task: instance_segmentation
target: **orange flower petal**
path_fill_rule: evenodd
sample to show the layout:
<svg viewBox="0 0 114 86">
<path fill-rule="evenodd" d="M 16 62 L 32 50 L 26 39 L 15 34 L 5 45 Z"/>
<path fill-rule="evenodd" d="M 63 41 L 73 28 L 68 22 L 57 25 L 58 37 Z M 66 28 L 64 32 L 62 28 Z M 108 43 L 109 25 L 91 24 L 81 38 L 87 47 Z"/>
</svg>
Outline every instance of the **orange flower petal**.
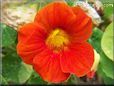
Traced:
<svg viewBox="0 0 114 86">
<path fill-rule="evenodd" d="M 50 50 L 46 49 L 44 51 L 36 56 L 33 61 L 33 66 L 36 71 L 43 79 L 44 80 L 48 82 L 57 83 L 59 83 L 66 80 L 69 76 L 71 74 L 67 73 L 63 73 L 60 66 L 60 56 L 57 54 L 52 53 Z"/>
<path fill-rule="evenodd" d="M 36 54 L 40 52 L 44 49 L 45 49 L 45 48 L 44 44 L 45 46 L 44 41 L 46 35 L 45 31 L 40 26 L 35 24 L 36 23 L 30 23 L 28 24 L 27 24 L 20 28 L 18 32 L 18 41 L 17 48 L 17 52 L 23 60 L 25 63 L 32 64 L 32 60 L 35 56 Z"/>
<path fill-rule="evenodd" d="M 50 4 L 49 4 L 43 8 L 38 12 L 36 16 L 35 21 L 36 22 L 46 27 L 45 28 L 45 29 L 50 30 L 57 28 L 59 28 L 64 29 L 68 27 L 66 26 L 70 23 L 72 23 L 72 21 L 76 19 L 76 17 L 72 10 L 68 5 L 64 3 L 55 2 Z"/>
<path fill-rule="evenodd" d="M 67 32 L 71 33 L 72 39 L 73 40 L 76 42 L 82 42 L 87 41 L 87 39 L 91 36 L 92 32 L 92 22 L 91 18 L 87 16 L 83 10 L 79 7 L 77 6 L 78 7 L 73 7 L 72 9 L 76 16 L 76 20 L 71 24 L 68 25 L 68 27 L 69 31 Z"/>
<path fill-rule="evenodd" d="M 60 61 L 63 72 L 69 73 L 73 73 L 77 75 L 76 76 L 80 77 L 85 75 L 90 71 L 93 64 L 94 58 L 94 54 L 93 49 L 88 43 L 85 43 L 81 44 L 74 44 L 76 45 L 72 44 L 68 50 L 64 51 L 63 52 L 62 57 L 61 55 Z"/>
<path fill-rule="evenodd" d="M 91 36 L 92 32 L 92 22 L 91 18 L 87 16 L 83 10 L 79 7 L 72 7 L 72 8 L 66 4 L 64 3 L 58 3 L 57 2 L 49 4 L 40 10 L 37 14 L 35 18 L 35 22 L 36 22 L 41 25 L 45 27 L 45 28 L 48 32 L 56 28 L 61 28 L 61 29 L 66 31 L 70 36 L 71 34 L 71 39 L 76 42 L 80 42 L 87 41 L 87 39 Z"/>
</svg>

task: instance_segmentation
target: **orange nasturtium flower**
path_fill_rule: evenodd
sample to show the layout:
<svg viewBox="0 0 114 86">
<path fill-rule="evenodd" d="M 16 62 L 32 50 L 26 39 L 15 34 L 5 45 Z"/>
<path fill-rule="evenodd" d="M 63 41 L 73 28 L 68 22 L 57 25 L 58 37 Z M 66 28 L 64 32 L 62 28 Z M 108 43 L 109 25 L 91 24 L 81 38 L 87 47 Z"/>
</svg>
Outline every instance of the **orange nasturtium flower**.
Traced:
<svg viewBox="0 0 114 86">
<path fill-rule="evenodd" d="M 74 74 L 78 77 L 80 77 L 84 76 L 88 73 L 89 73 L 93 64 L 94 60 L 94 52 L 92 46 L 88 43 L 87 42 L 88 39 L 92 33 L 92 22 L 91 18 L 87 16 L 83 10 L 79 7 L 71 7 L 64 3 L 57 2 L 53 2 L 42 8 L 37 14 L 33 23 L 26 24 L 19 29 L 18 33 L 18 37 L 17 52 L 25 63 L 30 64 L 32 65 L 34 69 L 43 79 L 44 80 L 49 82 L 58 83 L 67 80 L 70 74 Z"/>
</svg>

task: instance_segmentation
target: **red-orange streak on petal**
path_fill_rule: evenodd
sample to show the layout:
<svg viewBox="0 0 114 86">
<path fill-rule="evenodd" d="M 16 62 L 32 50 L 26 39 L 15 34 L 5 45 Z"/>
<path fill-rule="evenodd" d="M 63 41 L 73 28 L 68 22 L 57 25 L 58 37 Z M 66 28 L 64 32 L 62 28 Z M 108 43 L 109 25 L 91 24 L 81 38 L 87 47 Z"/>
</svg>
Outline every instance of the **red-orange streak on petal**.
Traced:
<svg viewBox="0 0 114 86">
<path fill-rule="evenodd" d="M 45 43 L 44 39 L 45 41 L 46 34 L 44 30 L 38 25 L 34 23 L 30 23 L 28 24 L 27 24 L 20 28 L 18 32 L 18 41 L 17 48 L 17 52 L 23 60 L 25 63 L 32 64 L 32 61 L 36 54 L 39 54 L 37 53 L 42 52 L 43 48 L 44 50 L 45 48 L 46 47 L 44 41 Z"/>
<path fill-rule="evenodd" d="M 59 54 L 51 53 L 53 52 L 47 49 L 45 49 L 45 50 L 34 58 L 33 62 L 33 66 L 36 71 L 43 79 L 44 80 L 48 82 L 57 83 L 63 82 L 64 81 L 68 78 L 70 74 L 68 73 L 63 73 L 60 66 L 60 55 Z"/>
<path fill-rule="evenodd" d="M 63 51 L 62 58 L 61 56 L 60 61 L 63 72 L 69 73 L 73 73 L 77 75 L 76 76 L 80 77 L 85 75 L 86 74 L 90 71 L 93 64 L 94 59 L 94 55 L 93 48 L 88 43 L 85 43 L 81 44 L 72 44 L 69 48 L 68 50 Z"/>
</svg>

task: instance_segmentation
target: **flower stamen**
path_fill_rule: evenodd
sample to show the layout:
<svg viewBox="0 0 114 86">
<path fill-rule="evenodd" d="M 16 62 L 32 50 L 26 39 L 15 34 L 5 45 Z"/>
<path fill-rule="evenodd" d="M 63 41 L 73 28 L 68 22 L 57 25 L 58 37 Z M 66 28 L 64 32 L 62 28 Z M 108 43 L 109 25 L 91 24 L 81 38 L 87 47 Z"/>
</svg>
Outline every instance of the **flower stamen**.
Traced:
<svg viewBox="0 0 114 86">
<path fill-rule="evenodd" d="M 69 39 L 67 33 L 59 28 L 58 28 L 54 30 L 49 34 L 48 38 L 47 36 L 46 44 L 55 51 L 59 51 L 67 46 L 69 42 Z"/>
</svg>

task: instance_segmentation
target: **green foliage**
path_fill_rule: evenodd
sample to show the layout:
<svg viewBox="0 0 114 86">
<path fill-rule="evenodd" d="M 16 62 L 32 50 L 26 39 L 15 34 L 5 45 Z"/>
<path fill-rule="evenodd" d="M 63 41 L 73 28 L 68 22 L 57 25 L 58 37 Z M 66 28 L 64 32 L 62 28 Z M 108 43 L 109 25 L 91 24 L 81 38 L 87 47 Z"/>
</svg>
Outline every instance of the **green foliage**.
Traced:
<svg viewBox="0 0 114 86">
<path fill-rule="evenodd" d="M 113 74 L 114 76 L 114 70 L 113 72 L 114 68 L 114 62 L 109 59 L 104 53 L 101 48 L 101 40 L 103 33 L 100 29 L 96 28 L 95 28 L 93 32 L 93 34 L 90 40 L 89 41 L 97 51 L 100 55 L 101 59 L 100 57 L 100 63 L 99 67 L 100 65 L 103 71 L 104 74 L 105 72 L 105 75 L 111 79 L 114 79 Z M 105 40 L 107 40 L 106 38 Z"/>
<path fill-rule="evenodd" d="M 0 48 L 2 44 L 2 39 L 1 41 L 2 37 L 2 29 L 0 29 Z M 0 25 L 0 27 L 1 27 L 1 26 Z"/>
<path fill-rule="evenodd" d="M 19 57 L 18 56 L 16 52 L 16 48 L 15 44 L 16 46 L 15 42 L 17 37 L 17 32 L 13 29 L 12 28 L 5 25 L 6 24 L 1 24 L 3 32 L 2 30 L 2 45 L 3 49 L 2 54 L 2 77 L 1 75 L 2 79 L 2 84 L 7 84 L 6 81 L 10 84 L 16 84 L 20 83 L 21 84 L 26 82 L 30 77 L 33 71 L 33 69 L 29 66 L 23 63 Z"/>
<path fill-rule="evenodd" d="M 37 76 L 39 75 L 33 72 L 33 68 L 31 66 L 24 63 L 22 61 L 18 55 L 17 56 L 16 49 L 16 44 L 17 32 L 13 29 L 4 24 L 0 24 L 2 25 L 2 29 L 5 30 L 2 34 L 5 36 L 3 36 L 4 38 L 2 40 L 3 43 L 2 48 L 2 75 L 0 75 L 0 83 L 4 85 L 11 84 L 9 85 L 18 84 L 26 84 L 24 83 L 31 84 L 45 84 L 45 82 L 39 77 L 41 76 Z M 5 40 L 6 39 L 8 40 Z"/>
<path fill-rule="evenodd" d="M 22 84 L 26 82 L 29 78 L 31 76 L 32 72 L 33 71 L 31 67 L 23 63 L 17 55 L 16 52 L 12 52 L 14 53 L 10 53 L 5 56 L 2 61 L 3 61 L 2 68 L 3 66 L 3 73 L 2 73 L 5 78 L 8 82 L 8 83 L 12 84 L 16 83 L 15 84 L 19 83 Z"/>
<path fill-rule="evenodd" d="M 99 0 L 103 3 L 114 3 L 114 0 Z"/>
<path fill-rule="evenodd" d="M 73 5 L 76 0 L 65 0 L 68 4 L 69 6 L 73 6 Z"/>
<path fill-rule="evenodd" d="M 100 46 L 101 42 L 101 38 L 103 33 L 100 29 L 96 28 L 94 28 L 93 33 L 90 39 L 89 40 L 89 41 L 97 52 L 100 53 L 101 51 L 101 44 Z"/>
<path fill-rule="evenodd" d="M 114 62 L 109 59 L 108 58 L 101 50 L 100 56 L 101 54 L 101 65 L 104 73 L 109 77 L 113 79 L 114 79 L 114 75 L 113 77 L 114 73 Z"/>
<path fill-rule="evenodd" d="M 3 47 L 8 46 L 14 43 L 15 43 L 15 41 L 17 37 L 17 32 L 12 28 L 4 24 L 0 23 L 0 25 L 2 29 L 2 45 Z"/>
<path fill-rule="evenodd" d="M 114 40 L 113 36 L 114 38 L 113 33 L 113 23 L 111 23 L 106 29 L 103 35 L 101 43 L 102 48 L 104 52 L 107 56 L 108 58 L 114 61 L 113 54 L 113 38 Z"/>
<path fill-rule="evenodd" d="M 0 84 L 2 84 L 6 85 L 7 83 L 7 82 L 4 77 L 0 74 Z"/>
<path fill-rule="evenodd" d="M 46 82 L 44 82 L 36 72 L 33 72 L 32 76 L 30 78 L 27 83 L 28 85 L 32 85 L 30 84 L 35 85 L 41 84 L 40 85 L 46 84 Z"/>
<path fill-rule="evenodd" d="M 99 73 L 100 77 L 102 77 L 105 84 L 108 85 L 113 85 L 114 83 L 114 79 L 110 79 L 112 78 L 106 76 L 106 75 L 103 71 L 102 66 L 99 65 L 99 67 L 97 73 L 98 75 Z"/>
<path fill-rule="evenodd" d="M 104 4 L 104 16 L 106 17 L 110 17 L 113 13 L 113 4 L 109 4 L 108 3 Z"/>
</svg>

